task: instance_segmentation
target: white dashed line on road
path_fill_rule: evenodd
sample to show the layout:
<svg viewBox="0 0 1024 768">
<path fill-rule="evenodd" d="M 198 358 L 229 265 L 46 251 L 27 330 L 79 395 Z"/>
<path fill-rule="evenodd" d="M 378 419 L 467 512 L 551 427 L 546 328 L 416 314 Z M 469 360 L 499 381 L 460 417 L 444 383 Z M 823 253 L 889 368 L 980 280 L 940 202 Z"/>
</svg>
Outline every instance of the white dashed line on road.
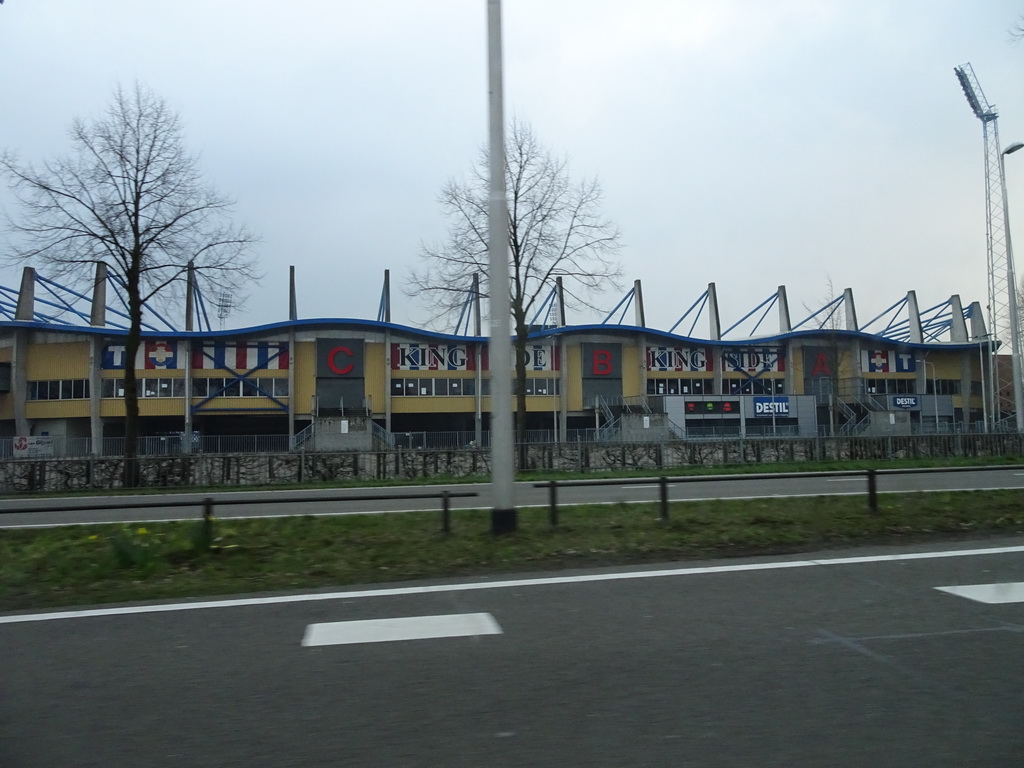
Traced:
<svg viewBox="0 0 1024 768">
<path fill-rule="evenodd" d="M 490 613 L 473 613 L 334 622 L 311 624 L 307 626 L 301 645 L 308 647 L 332 645 L 387 642 L 502 634 L 502 629 Z"/>
</svg>

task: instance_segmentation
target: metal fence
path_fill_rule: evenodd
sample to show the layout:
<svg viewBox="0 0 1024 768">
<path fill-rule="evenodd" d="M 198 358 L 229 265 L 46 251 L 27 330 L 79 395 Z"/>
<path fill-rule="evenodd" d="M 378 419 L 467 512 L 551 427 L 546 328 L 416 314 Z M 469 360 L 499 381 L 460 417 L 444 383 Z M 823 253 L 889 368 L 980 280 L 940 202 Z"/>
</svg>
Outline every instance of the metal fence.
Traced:
<svg viewBox="0 0 1024 768">
<path fill-rule="evenodd" d="M 743 432 L 738 425 L 690 427 L 684 431 L 673 424 L 670 435 L 654 432 L 650 438 L 628 439 L 621 433 L 610 435 L 604 428 L 570 429 L 561 434 L 551 430 L 527 430 L 523 443 L 532 446 L 594 444 L 615 445 L 645 442 L 660 444 L 682 441 L 742 441 L 763 438 L 798 438 L 797 428 L 789 425 L 748 426 Z M 274 454 L 310 451 L 312 431 L 308 428 L 298 435 L 202 435 L 194 432 L 190 445 L 183 433 L 139 437 L 137 451 L 138 456 L 171 456 L 195 454 Z M 489 449 L 491 442 L 490 432 L 458 431 L 429 432 L 425 431 L 387 432 L 377 426 L 374 430 L 374 450 L 406 450 L 441 451 Z M 1001 424 L 994 432 L 987 432 L 981 422 L 975 424 L 929 423 L 913 424 L 910 435 L 872 435 L 865 432 L 832 436 L 827 427 L 820 427 L 817 437 L 821 439 L 877 439 L 925 436 L 940 438 L 959 436 L 1014 435 L 1016 431 Z M 54 436 L 48 439 L 47 449 L 20 458 L 62 458 L 119 457 L 124 456 L 124 437 L 103 438 L 95 453 L 91 438 L 67 438 Z M 15 458 L 13 446 L 15 437 L 0 438 L 0 459 Z"/>
<path fill-rule="evenodd" d="M 666 470 L 740 464 L 777 465 L 809 462 L 884 461 L 904 459 L 947 459 L 957 457 L 1017 457 L 1024 455 L 1024 435 L 1015 433 L 869 437 L 775 437 L 713 438 L 630 443 L 563 442 L 530 444 L 516 454 L 517 470 L 583 473 L 635 470 L 660 473 Z M 397 448 L 385 450 L 353 450 L 335 453 L 301 451 L 142 455 L 138 468 L 141 487 L 165 488 L 226 487 L 399 479 L 408 480 L 489 476 L 491 456 L 486 446 L 459 448 Z M 110 489 L 122 488 L 125 466 L 120 457 L 0 459 L 0 493 Z"/>
</svg>

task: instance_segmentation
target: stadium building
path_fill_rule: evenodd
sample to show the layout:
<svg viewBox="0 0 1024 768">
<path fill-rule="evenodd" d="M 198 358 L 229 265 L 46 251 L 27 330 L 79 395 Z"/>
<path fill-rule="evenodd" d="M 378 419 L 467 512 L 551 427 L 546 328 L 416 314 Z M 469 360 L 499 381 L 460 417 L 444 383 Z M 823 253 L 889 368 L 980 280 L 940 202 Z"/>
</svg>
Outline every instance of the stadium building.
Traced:
<svg viewBox="0 0 1024 768">
<path fill-rule="evenodd" d="M 11 442 L 12 452 L 101 453 L 124 432 L 124 368 L 132 364 L 140 381 L 140 434 L 182 450 L 213 450 L 208 440 L 245 435 L 252 450 L 360 450 L 378 447 L 456 447 L 487 442 L 491 371 L 496 370 L 484 336 L 438 333 L 392 323 L 386 286 L 377 320 L 297 318 L 292 286 L 291 320 L 234 330 L 193 329 L 193 317 L 204 318 L 201 296 L 186 312 L 186 331 L 155 327 L 160 314 L 150 311 L 137 359 L 125 359 L 123 311 L 106 306 L 108 278 L 101 264 L 92 297 L 72 294 L 89 308 L 80 311 L 56 284 L 26 268 L 20 290 L 2 289 L 0 331 L 0 435 Z M 963 308 L 958 295 L 922 312 L 912 291 L 874 320 L 859 325 L 851 289 L 794 326 L 783 286 L 738 322 L 723 330 L 713 283 L 668 332 L 645 326 L 639 282 L 602 324 L 566 325 L 556 289 L 541 315 L 563 319 L 535 325 L 526 349 L 528 432 L 531 441 L 644 441 L 731 435 L 899 434 L 982 430 L 999 418 L 985 387 L 994 345 L 989 342 L 978 302 Z M 769 332 L 759 330 L 771 318 Z"/>
</svg>

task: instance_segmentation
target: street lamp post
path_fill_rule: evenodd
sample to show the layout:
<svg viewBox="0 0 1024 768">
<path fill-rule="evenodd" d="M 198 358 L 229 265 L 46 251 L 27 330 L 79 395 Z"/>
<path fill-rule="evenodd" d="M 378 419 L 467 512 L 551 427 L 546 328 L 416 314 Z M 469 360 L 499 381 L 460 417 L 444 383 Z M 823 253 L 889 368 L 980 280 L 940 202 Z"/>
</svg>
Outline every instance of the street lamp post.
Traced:
<svg viewBox="0 0 1024 768">
<path fill-rule="evenodd" d="M 501 18 L 501 0 L 487 0 L 488 37 L 489 139 L 489 248 L 490 328 L 489 346 L 491 363 L 491 420 L 492 492 L 491 529 L 494 534 L 512 533 L 517 529 L 517 514 L 514 502 L 514 463 L 512 439 L 511 385 L 510 366 L 512 355 L 510 328 L 510 312 L 508 245 L 508 215 L 506 198 Z"/>
<path fill-rule="evenodd" d="M 1020 344 L 1020 320 L 1017 307 L 1017 290 L 1009 221 L 1007 191 L 1005 176 L 1005 156 L 1024 148 L 1024 143 L 1017 142 L 1010 145 L 1000 153 L 1000 177 L 1005 227 L 1008 297 L 1008 309 L 1010 330 L 1011 352 L 1016 429 L 1018 433 L 1024 432 L 1024 390 L 1022 390 L 1022 378 Z"/>
</svg>

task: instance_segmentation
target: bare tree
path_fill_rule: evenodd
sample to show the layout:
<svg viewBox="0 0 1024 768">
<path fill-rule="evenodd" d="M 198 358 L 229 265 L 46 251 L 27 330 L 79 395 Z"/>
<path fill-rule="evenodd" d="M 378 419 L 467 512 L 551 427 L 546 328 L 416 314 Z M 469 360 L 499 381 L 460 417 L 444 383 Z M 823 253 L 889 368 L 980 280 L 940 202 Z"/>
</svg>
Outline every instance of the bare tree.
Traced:
<svg viewBox="0 0 1024 768">
<path fill-rule="evenodd" d="M 44 162 L 40 167 L 20 163 L 9 153 L 0 156 L 0 173 L 5 175 L 20 204 L 21 218 L 9 220 L 12 230 L 21 235 L 21 245 L 7 261 L 44 264 L 53 276 L 87 281 L 96 263 L 103 262 L 125 282 L 130 325 L 125 344 L 125 485 L 137 485 L 138 390 L 135 365 L 146 303 L 179 290 L 190 263 L 214 286 L 236 293 L 247 280 L 258 279 L 251 248 L 256 239 L 245 229 L 231 225 L 228 214 L 233 202 L 202 183 L 197 157 L 186 150 L 180 116 L 149 89 L 137 83 L 129 91 L 118 87 L 104 115 L 92 120 L 75 119 L 69 132 L 74 154 Z"/>
<path fill-rule="evenodd" d="M 510 127 L 506 149 L 506 178 L 509 218 L 510 300 L 514 335 L 518 441 L 524 443 L 526 414 L 526 345 L 531 316 L 561 277 L 568 303 L 592 307 L 592 297 L 617 284 L 622 271 L 615 257 L 622 245 L 619 229 L 601 213 L 602 191 L 596 178 L 573 183 L 565 156 L 557 157 L 541 144 L 529 125 L 515 120 Z M 488 297 L 488 213 L 489 189 L 487 149 L 483 149 L 468 180 L 449 180 L 437 199 L 449 223 L 447 238 L 442 244 L 421 248 L 422 269 L 412 271 L 404 293 L 430 303 L 434 322 L 460 311 L 473 274 L 481 275 L 481 293 Z M 502 361 L 491 360 L 491 369 L 501 372 Z"/>
<path fill-rule="evenodd" d="M 1009 29 L 1010 41 L 1015 43 L 1024 39 L 1024 14 L 1018 18 L 1018 21 Z"/>
</svg>

